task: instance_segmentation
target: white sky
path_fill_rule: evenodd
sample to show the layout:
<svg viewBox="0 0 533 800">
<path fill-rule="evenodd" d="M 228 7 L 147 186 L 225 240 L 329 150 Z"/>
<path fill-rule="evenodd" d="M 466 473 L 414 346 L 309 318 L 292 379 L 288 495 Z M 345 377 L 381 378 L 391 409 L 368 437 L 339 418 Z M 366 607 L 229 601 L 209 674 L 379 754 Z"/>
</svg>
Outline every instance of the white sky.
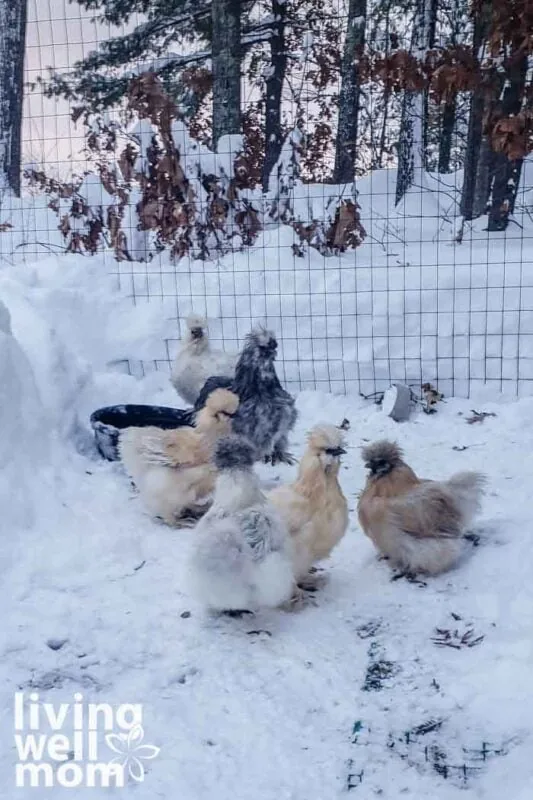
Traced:
<svg viewBox="0 0 533 800">
<path fill-rule="evenodd" d="M 28 0 L 27 50 L 25 71 L 27 81 L 33 81 L 40 75 L 47 76 L 49 65 L 60 70 L 71 67 L 73 63 L 96 48 L 99 42 L 110 36 L 109 26 L 97 25 L 91 22 L 91 13 L 86 12 L 75 2 L 71 3 L 66 0 Z M 46 100 L 37 89 L 34 93 L 27 91 L 25 96 L 23 162 L 33 161 L 40 165 L 46 163 L 48 175 L 58 173 L 64 176 L 70 172 L 72 159 L 80 160 L 83 146 L 83 130 L 81 126 L 76 127 L 70 122 L 70 106 L 66 101 Z"/>
</svg>

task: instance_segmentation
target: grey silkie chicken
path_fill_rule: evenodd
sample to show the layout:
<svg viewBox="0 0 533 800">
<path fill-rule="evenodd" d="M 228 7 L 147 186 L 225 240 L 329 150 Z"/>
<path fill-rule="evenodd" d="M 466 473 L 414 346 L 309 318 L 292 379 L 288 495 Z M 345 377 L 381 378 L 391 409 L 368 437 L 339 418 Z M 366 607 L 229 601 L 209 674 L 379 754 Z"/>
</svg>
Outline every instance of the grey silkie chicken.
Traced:
<svg viewBox="0 0 533 800">
<path fill-rule="evenodd" d="M 274 464 L 281 462 L 292 464 L 294 460 L 288 449 L 288 434 L 295 424 L 297 417 L 294 398 L 283 389 L 276 373 L 274 364 L 277 354 L 277 341 L 273 332 L 257 327 L 247 335 L 244 346 L 237 362 L 234 380 L 221 376 L 210 377 L 204 385 L 196 402 L 195 410 L 202 408 L 211 392 L 218 388 L 228 388 L 239 396 L 240 402 L 238 410 L 233 420 L 233 431 L 248 438 L 256 448 L 258 458 Z"/>
</svg>

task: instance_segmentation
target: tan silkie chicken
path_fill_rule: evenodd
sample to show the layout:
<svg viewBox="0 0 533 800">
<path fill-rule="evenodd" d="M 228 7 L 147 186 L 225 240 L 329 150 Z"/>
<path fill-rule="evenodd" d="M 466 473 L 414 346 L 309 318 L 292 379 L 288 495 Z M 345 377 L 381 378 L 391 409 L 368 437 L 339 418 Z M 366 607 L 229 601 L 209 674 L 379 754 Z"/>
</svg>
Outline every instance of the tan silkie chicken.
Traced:
<svg viewBox="0 0 533 800">
<path fill-rule="evenodd" d="M 481 498 L 486 480 L 485 476 L 476 472 L 461 472 L 442 482 L 419 479 L 412 469 L 403 461 L 403 453 L 397 444 L 387 441 L 379 441 L 363 448 L 362 454 L 365 465 L 370 471 L 358 505 L 359 521 L 364 531 L 380 551 L 396 565 L 410 574 L 423 573 L 434 575 L 446 571 L 456 564 L 463 552 L 465 531 L 481 507 Z"/>
<path fill-rule="evenodd" d="M 318 577 L 310 571 L 314 564 L 327 558 L 345 534 L 348 524 L 348 506 L 338 480 L 341 456 L 346 453 L 343 432 L 340 428 L 331 425 L 321 424 L 312 429 L 308 435 L 307 449 L 300 463 L 297 480 L 292 484 L 274 489 L 267 495 L 287 524 L 293 547 L 292 563 L 296 582 L 301 589 L 316 589 Z"/>
<path fill-rule="evenodd" d="M 154 516 L 162 518 L 167 524 L 182 527 L 192 526 L 209 509 L 217 475 L 217 471 L 212 461 L 213 450 L 219 438 L 230 433 L 233 416 L 237 409 L 239 401 L 236 395 L 225 389 L 218 389 L 210 395 L 204 408 L 197 413 L 195 427 L 184 426 L 177 429 L 165 430 L 156 427 L 128 428 L 122 433 L 119 444 L 120 455 L 125 468 L 135 484 L 146 507 Z"/>
</svg>

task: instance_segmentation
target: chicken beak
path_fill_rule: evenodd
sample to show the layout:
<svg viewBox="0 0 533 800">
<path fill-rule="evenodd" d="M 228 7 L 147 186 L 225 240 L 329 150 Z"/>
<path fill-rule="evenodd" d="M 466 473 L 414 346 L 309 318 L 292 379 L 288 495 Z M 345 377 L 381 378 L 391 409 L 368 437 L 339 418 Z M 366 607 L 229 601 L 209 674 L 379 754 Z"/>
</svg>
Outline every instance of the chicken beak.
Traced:
<svg viewBox="0 0 533 800">
<path fill-rule="evenodd" d="M 344 448 L 340 447 L 335 447 L 337 448 L 329 448 L 327 452 L 328 452 L 328 454 L 334 457 L 338 457 L 344 454 L 347 452 Z"/>
<path fill-rule="evenodd" d="M 203 332 L 202 328 L 195 328 L 191 329 L 191 335 L 193 339 L 201 339 L 203 336 Z"/>
</svg>

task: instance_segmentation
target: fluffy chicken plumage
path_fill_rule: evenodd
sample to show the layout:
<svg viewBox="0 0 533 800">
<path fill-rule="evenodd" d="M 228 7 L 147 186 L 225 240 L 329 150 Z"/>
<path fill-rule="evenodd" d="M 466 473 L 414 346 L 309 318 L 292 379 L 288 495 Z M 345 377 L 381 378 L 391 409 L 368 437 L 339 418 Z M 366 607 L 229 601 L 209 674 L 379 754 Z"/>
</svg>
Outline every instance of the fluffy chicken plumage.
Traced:
<svg viewBox="0 0 533 800">
<path fill-rule="evenodd" d="M 293 569 L 297 583 L 304 588 L 314 588 L 317 579 L 309 571 L 313 564 L 327 558 L 344 535 L 348 526 L 348 510 L 347 503 L 338 480 L 341 456 L 346 452 L 343 434 L 340 429 L 332 425 L 323 424 L 312 429 L 308 435 L 307 449 L 300 463 L 298 477 L 294 484 L 279 487 L 268 493 L 268 497 L 287 523 L 293 546 Z"/>
<path fill-rule="evenodd" d="M 249 439 L 255 446 L 258 458 L 276 463 L 281 462 L 292 464 L 294 460 L 288 451 L 288 435 L 296 422 L 297 416 L 294 398 L 283 389 L 276 373 L 274 364 L 277 353 L 277 342 L 273 332 L 258 327 L 248 335 L 237 363 L 231 389 L 239 396 L 240 404 L 233 421 L 233 431 Z M 228 379 L 221 376 L 212 376 L 201 390 L 196 407 L 200 406 L 214 389 L 221 386 L 228 387 Z"/>
<path fill-rule="evenodd" d="M 182 342 L 171 371 L 171 382 L 178 393 L 186 402 L 194 404 L 207 378 L 213 375 L 219 375 L 233 377 L 238 355 L 213 348 L 209 342 L 206 319 L 200 316 L 190 315 L 186 321 L 188 331 Z"/>
<path fill-rule="evenodd" d="M 213 449 L 217 440 L 231 431 L 231 420 L 238 406 L 238 397 L 227 390 L 221 389 L 211 394 L 206 405 L 196 416 L 196 426 L 165 430 L 156 427 L 128 428 L 122 433 L 119 443 L 119 452 L 126 470 L 137 487 L 147 509 L 155 516 L 160 517 L 168 524 L 182 527 L 193 524 L 208 509 L 216 478 L 216 470 L 212 462 Z"/>
<path fill-rule="evenodd" d="M 421 480 L 403 460 L 403 453 L 395 443 L 379 441 L 363 449 L 362 454 L 365 464 L 370 471 L 358 505 L 359 520 L 363 529 L 379 550 L 398 566 L 412 573 L 438 574 L 453 567 L 462 555 L 466 529 L 480 509 L 485 477 L 478 472 L 461 472 L 442 482 Z"/>
<path fill-rule="evenodd" d="M 214 611 L 254 611 L 263 607 L 278 607 L 290 598 L 294 581 L 291 563 L 290 542 L 286 525 L 260 489 L 259 481 L 252 468 L 256 457 L 254 446 L 241 436 L 228 436 L 218 442 L 214 459 L 218 474 L 212 508 L 197 525 L 190 571 L 193 591 L 205 606 Z"/>
</svg>

